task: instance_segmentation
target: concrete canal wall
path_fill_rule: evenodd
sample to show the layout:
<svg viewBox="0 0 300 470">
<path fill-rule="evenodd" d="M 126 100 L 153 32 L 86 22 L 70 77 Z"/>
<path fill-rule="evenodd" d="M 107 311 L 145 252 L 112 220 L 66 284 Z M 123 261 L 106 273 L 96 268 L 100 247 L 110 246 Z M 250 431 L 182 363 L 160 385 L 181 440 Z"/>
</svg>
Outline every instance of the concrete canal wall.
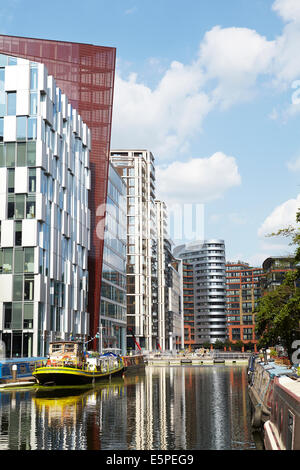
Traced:
<svg viewBox="0 0 300 470">
<path fill-rule="evenodd" d="M 184 366 L 188 365 L 195 366 L 193 365 L 203 366 L 220 364 L 227 365 L 248 365 L 248 355 L 227 355 L 217 354 L 207 357 L 190 357 L 158 356 L 160 357 L 153 356 L 149 356 L 146 360 L 146 364 L 151 365 L 160 366 L 164 366 L 168 365 L 173 366 Z"/>
</svg>

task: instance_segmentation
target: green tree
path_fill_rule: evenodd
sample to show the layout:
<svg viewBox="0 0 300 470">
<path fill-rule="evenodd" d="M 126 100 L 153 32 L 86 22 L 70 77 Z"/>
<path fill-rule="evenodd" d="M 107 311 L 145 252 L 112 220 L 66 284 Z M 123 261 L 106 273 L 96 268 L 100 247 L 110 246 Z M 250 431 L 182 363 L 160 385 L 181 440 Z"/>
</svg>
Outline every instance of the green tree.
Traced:
<svg viewBox="0 0 300 470">
<path fill-rule="evenodd" d="M 300 289 L 297 285 L 297 281 L 299 276 L 297 271 L 291 271 L 286 274 L 283 283 L 274 290 L 268 293 L 259 300 L 258 305 L 258 309 L 256 315 L 256 332 L 259 337 L 259 347 L 266 347 L 275 346 L 280 341 L 287 351 L 290 359 L 293 352 L 292 345 L 294 340 L 299 334 L 300 308 Z"/>
<path fill-rule="evenodd" d="M 295 271 L 291 271 L 286 274 L 283 283 L 274 290 L 268 293 L 259 300 L 256 318 L 256 333 L 260 338 L 258 343 L 259 347 L 268 347 L 277 344 L 280 337 L 281 344 L 286 348 L 290 359 L 293 352 L 292 346 L 293 340 L 300 338 L 300 267 L 300 230 L 299 226 L 289 226 L 269 235 L 270 236 L 283 236 L 291 239 L 290 245 L 295 245 L 294 258 L 296 266 Z M 296 216 L 296 223 L 300 224 L 300 210 L 298 209 Z"/>
</svg>

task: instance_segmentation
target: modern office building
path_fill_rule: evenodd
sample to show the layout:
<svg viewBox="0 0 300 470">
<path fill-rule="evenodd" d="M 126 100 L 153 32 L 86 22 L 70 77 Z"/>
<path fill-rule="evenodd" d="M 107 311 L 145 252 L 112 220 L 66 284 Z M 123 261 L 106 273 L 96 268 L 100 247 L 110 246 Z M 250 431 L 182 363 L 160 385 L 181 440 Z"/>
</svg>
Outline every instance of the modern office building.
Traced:
<svg viewBox="0 0 300 470">
<path fill-rule="evenodd" d="M 127 189 L 124 181 L 119 175 L 110 162 L 109 169 L 108 187 L 106 211 L 104 243 L 103 266 L 101 289 L 101 301 L 100 318 L 102 350 L 112 350 L 117 353 L 125 355 L 127 350 L 126 341 L 126 253 L 127 227 L 127 206 L 126 193 Z"/>
<path fill-rule="evenodd" d="M 194 283 L 194 269 L 193 264 L 182 260 L 183 291 L 183 305 L 184 339 L 184 346 L 190 350 L 195 349 L 195 324 Z"/>
<path fill-rule="evenodd" d="M 182 295 L 182 262 L 174 257 L 172 253 L 172 243 L 168 235 L 168 217 L 166 204 L 163 201 L 155 200 L 156 212 L 157 242 L 157 294 L 158 346 L 162 351 L 178 349 L 182 346 L 183 322 Z"/>
<path fill-rule="evenodd" d="M 134 349 L 137 341 L 139 345 L 147 350 L 155 350 L 157 346 L 158 325 L 157 308 L 157 242 L 155 196 L 155 178 L 154 157 L 149 150 L 110 150 L 111 162 L 125 181 L 127 185 L 127 342 L 128 348 Z"/>
<path fill-rule="evenodd" d="M 81 117 L 91 131 L 90 176 L 89 206 L 90 212 L 90 248 L 88 258 L 89 283 L 88 296 L 88 310 L 90 314 L 90 334 L 93 338 L 98 331 L 99 321 L 100 298 L 102 271 L 102 261 L 104 242 L 104 232 L 105 208 L 107 192 L 108 171 L 112 114 L 116 52 L 115 48 L 68 42 L 0 35 L 0 53 L 22 58 L 35 62 L 44 64 L 47 68 L 49 75 L 53 76 L 57 85 L 68 98 L 68 101 Z"/>
<path fill-rule="evenodd" d="M 287 272 L 296 270 L 296 264 L 295 259 L 291 256 L 276 256 L 272 257 L 268 257 L 262 264 L 264 275 L 261 280 L 261 288 L 263 293 L 271 291 L 275 289 L 280 285 L 281 285 Z"/>
<path fill-rule="evenodd" d="M 228 338 L 233 344 L 237 341 L 241 341 L 247 345 L 252 344 L 256 350 L 257 339 L 255 333 L 255 315 L 258 299 L 262 296 L 261 281 L 263 276 L 263 272 L 262 268 L 254 267 L 250 267 L 248 263 L 239 262 L 226 262 L 226 293 L 227 315 L 227 322 Z"/>
<path fill-rule="evenodd" d="M 183 260 L 184 282 L 184 313 L 185 335 L 185 344 L 192 348 L 195 348 L 207 343 L 213 344 L 217 341 L 224 341 L 226 338 L 226 286 L 225 263 L 225 245 L 223 240 L 212 240 L 197 241 L 176 247 L 173 252 L 174 256 Z M 190 275 L 188 279 L 193 279 L 192 283 L 189 282 L 188 291 L 191 293 L 190 298 L 191 309 L 187 309 L 187 292 L 186 288 L 187 282 L 187 268 Z"/>
<path fill-rule="evenodd" d="M 169 329 L 169 351 L 184 349 L 184 324 L 183 291 L 183 272 L 182 261 L 173 257 L 168 264 L 168 307 Z"/>
<path fill-rule="evenodd" d="M 44 65 L 21 58 L 0 54 L 0 181 L 0 216 L 1 228 L 0 251 L 0 326 L 1 338 L 6 347 L 6 356 L 44 356 L 48 351 L 49 342 L 59 339 L 86 339 L 89 331 L 89 316 L 87 307 L 88 281 L 88 251 L 90 247 L 90 212 L 88 206 L 88 194 L 90 187 L 89 157 L 91 145 L 90 131 L 77 110 L 73 108 Z"/>
</svg>

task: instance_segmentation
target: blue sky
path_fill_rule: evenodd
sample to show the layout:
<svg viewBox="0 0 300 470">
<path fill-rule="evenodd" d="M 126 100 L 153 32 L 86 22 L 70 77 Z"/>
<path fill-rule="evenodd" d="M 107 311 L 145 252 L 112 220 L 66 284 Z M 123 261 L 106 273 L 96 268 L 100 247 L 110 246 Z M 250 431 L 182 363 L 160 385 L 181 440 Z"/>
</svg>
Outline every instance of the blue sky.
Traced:
<svg viewBox="0 0 300 470">
<path fill-rule="evenodd" d="M 93 0 L 65 2 L 52 0 L 51 5 L 35 0 L 2 0 L 0 6 L 1 33 L 6 34 L 90 43 L 117 47 L 117 61 L 112 140 L 112 148 L 147 148 L 153 152 L 157 166 L 158 196 L 167 201 L 171 211 L 175 204 L 204 208 L 203 234 L 207 238 L 221 238 L 225 240 L 228 260 L 241 259 L 258 266 L 267 256 L 285 254 L 290 250 L 285 240 L 278 238 L 267 238 L 266 234 L 294 222 L 296 210 L 300 205 L 300 106 L 297 93 L 300 77 L 299 43 L 300 39 L 300 0 L 290 0 L 146 0 Z"/>
</svg>

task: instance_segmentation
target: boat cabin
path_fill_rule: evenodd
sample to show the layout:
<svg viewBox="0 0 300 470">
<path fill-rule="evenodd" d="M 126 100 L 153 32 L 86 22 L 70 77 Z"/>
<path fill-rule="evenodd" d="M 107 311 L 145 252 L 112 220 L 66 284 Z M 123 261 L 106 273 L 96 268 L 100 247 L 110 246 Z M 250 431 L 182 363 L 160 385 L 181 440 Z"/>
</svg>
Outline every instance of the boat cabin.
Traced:
<svg viewBox="0 0 300 470">
<path fill-rule="evenodd" d="M 83 344 L 81 343 L 69 341 L 58 341 L 56 342 L 50 343 L 49 352 L 49 357 L 50 361 L 78 362 L 81 362 L 83 359 Z"/>
<path fill-rule="evenodd" d="M 300 379 L 294 379 L 287 377 L 275 377 L 274 384 L 274 390 L 271 411 L 270 420 L 265 423 L 264 428 L 264 435 L 265 448 L 268 450 L 300 450 Z"/>
</svg>

